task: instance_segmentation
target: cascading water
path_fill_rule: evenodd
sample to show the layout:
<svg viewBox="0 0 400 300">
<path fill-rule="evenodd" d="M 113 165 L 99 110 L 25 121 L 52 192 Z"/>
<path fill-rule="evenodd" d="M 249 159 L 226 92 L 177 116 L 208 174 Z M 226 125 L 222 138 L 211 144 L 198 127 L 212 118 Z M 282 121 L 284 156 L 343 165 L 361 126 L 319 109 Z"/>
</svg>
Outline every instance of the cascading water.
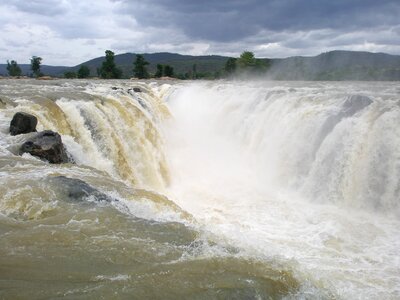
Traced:
<svg viewBox="0 0 400 300">
<path fill-rule="evenodd" d="M 238 155 L 234 164 L 243 162 L 256 173 L 263 186 L 286 191 L 294 191 L 313 201 L 321 203 L 335 203 L 339 206 L 377 210 L 400 215 L 400 205 L 398 200 L 400 196 L 400 154 L 397 148 L 400 143 L 400 132 L 397 121 L 400 117 L 400 101 L 396 85 L 387 85 L 383 92 L 380 84 L 375 86 L 343 84 L 338 85 L 320 84 L 292 84 L 264 86 L 263 84 L 243 85 L 233 84 L 204 86 L 200 85 L 177 91 L 178 100 L 171 100 L 177 121 L 182 123 L 177 130 L 193 132 L 190 141 L 214 150 L 220 149 L 218 160 L 226 160 L 231 155 Z"/>
<path fill-rule="evenodd" d="M 0 83 L 0 193 L 0 298 L 122 298 L 269 299 L 325 299 L 334 298 L 351 299 L 400 298 L 400 263 L 398 251 L 400 244 L 400 154 L 396 148 L 400 143 L 400 100 L 398 85 L 389 83 L 231 82 L 171 83 L 167 84 L 124 81 L 63 81 L 5 80 Z M 26 154 L 18 157 L 18 146 L 32 134 L 9 136 L 8 129 L 11 118 L 19 110 L 38 117 L 38 130 L 50 129 L 60 133 L 67 150 L 75 163 L 52 165 Z"/>
<path fill-rule="evenodd" d="M 167 195 L 202 223 L 210 231 L 249 252 L 251 256 L 279 262 L 297 271 L 301 282 L 313 281 L 315 285 L 331 292 L 333 298 L 355 299 L 398 298 L 400 294 L 399 228 L 400 206 L 400 126 L 400 102 L 398 85 L 391 83 L 358 83 L 262 82 L 245 82 L 192 84 L 176 90 L 168 101 L 174 118 L 170 125 L 167 156 L 170 160 L 172 184 Z"/>
</svg>

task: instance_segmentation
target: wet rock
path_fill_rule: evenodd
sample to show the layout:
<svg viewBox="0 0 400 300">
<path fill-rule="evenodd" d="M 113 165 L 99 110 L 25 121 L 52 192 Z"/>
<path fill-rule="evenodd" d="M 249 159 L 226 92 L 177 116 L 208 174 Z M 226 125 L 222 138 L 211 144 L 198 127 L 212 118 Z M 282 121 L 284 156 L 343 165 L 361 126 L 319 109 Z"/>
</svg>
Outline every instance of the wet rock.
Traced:
<svg viewBox="0 0 400 300">
<path fill-rule="evenodd" d="M 130 93 L 133 92 L 137 93 L 141 93 L 143 91 L 140 89 L 141 88 L 136 87 L 128 89 L 129 94 Z"/>
<path fill-rule="evenodd" d="M 61 136 L 58 133 L 48 130 L 40 132 L 25 142 L 24 142 L 20 148 L 19 153 L 21 155 L 24 153 L 28 153 L 41 159 L 56 164 L 69 162 L 68 156 L 66 151 L 62 142 Z"/>
<path fill-rule="evenodd" d="M 127 206 L 117 199 L 111 197 L 100 191 L 84 181 L 79 179 L 66 177 L 67 176 L 57 176 L 55 177 L 50 177 L 48 180 L 49 183 L 60 196 L 62 200 L 63 199 L 73 202 L 78 202 L 83 204 L 90 205 L 96 203 L 114 204 L 115 208 L 122 212 L 130 212 Z"/>
<path fill-rule="evenodd" d="M 360 111 L 369 105 L 373 103 L 373 100 L 366 96 L 360 95 L 351 95 L 351 96 L 347 98 L 343 104 L 343 109 L 342 113 L 344 117 L 349 117 Z"/>
<path fill-rule="evenodd" d="M 14 136 L 19 134 L 23 134 L 32 132 L 36 132 L 37 121 L 38 122 L 36 117 L 30 114 L 22 112 L 17 112 L 13 117 L 11 121 L 10 128 L 10 134 Z"/>
<path fill-rule="evenodd" d="M 76 201 L 82 201 L 86 200 L 90 197 L 97 201 L 103 201 L 110 202 L 114 199 L 101 192 L 94 188 L 90 185 L 82 180 L 63 176 L 58 176 L 50 179 L 50 184 L 53 184 L 57 190 L 67 197 L 69 200 Z"/>
</svg>

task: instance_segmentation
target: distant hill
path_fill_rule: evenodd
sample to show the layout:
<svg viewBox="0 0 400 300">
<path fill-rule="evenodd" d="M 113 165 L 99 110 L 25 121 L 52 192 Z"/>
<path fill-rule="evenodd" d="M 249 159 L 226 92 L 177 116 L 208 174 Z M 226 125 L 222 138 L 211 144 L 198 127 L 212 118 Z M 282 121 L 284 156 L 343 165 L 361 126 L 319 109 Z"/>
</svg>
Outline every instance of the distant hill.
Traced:
<svg viewBox="0 0 400 300">
<path fill-rule="evenodd" d="M 273 80 L 400 80 L 400 56 L 381 53 L 360 52 L 352 51 L 338 51 L 326 52 L 313 57 L 303 57 L 299 56 L 280 59 L 261 59 L 268 63 L 269 67 L 266 73 L 266 77 Z M 150 73 L 155 73 L 157 64 L 169 64 L 174 68 L 175 74 L 183 74 L 192 72 L 194 64 L 198 73 L 207 73 L 212 74 L 222 70 L 226 62 L 229 57 L 213 55 L 207 56 L 194 56 L 163 52 L 164 53 L 142 54 L 150 64 L 148 67 Z M 102 56 L 82 63 L 74 67 L 52 66 L 42 65 L 42 72 L 47 75 L 54 76 L 63 76 L 64 72 L 69 71 L 77 71 L 82 64 L 87 65 L 91 71 L 91 76 L 97 76 L 97 68 L 99 68 L 106 57 Z M 115 62 L 123 71 L 125 79 L 133 76 L 133 62 L 137 55 L 133 53 L 120 54 L 115 56 Z M 25 65 L 20 65 L 23 74 L 30 74 L 30 65 Z M 0 63 L 0 75 L 7 75 L 6 65 Z"/>
<path fill-rule="evenodd" d="M 61 66 L 57 66 L 41 65 L 41 72 L 46 75 L 55 76 L 63 76 L 64 72 L 69 69 L 69 67 Z M 30 64 L 18 64 L 21 69 L 23 75 L 29 76 L 32 72 L 30 68 Z M 5 76 L 8 74 L 7 68 L 7 64 L 0 64 L 0 75 Z"/>
<path fill-rule="evenodd" d="M 208 56 L 194 56 L 163 52 L 164 53 L 143 54 L 145 60 L 150 63 L 148 69 L 150 73 L 156 73 L 156 64 L 167 64 L 173 66 L 175 74 L 191 72 L 193 68 L 193 65 L 196 65 L 196 71 L 204 73 L 208 72 L 213 73 L 222 69 L 228 57 L 212 55 Z M 136 54 L 132 53 L 124 53 L 126 54 L 115 55 L 115 61 L 116 65 L 121 68 L 125 77 L 133 77 L 133 63 L 136 58 Z M 105 58 L 104 56 L 90 60 L 72 68 L 74 70 L 78 70 L 80 65 L 86 65 L 90 68 L 92 76 L 93 75 L 97 74 L 97 70 L 101 65 Z"/>
<path fill-rule="evenodd" d="M 291 57 L 283 59 L 271 59 L 271 66 L 267 72 L 267 76 L 272 79 L 279 80 L 400 80 L 400 56 L 381 53 L 360 52 L 350 51 L 332 51 L 313 57 Z"/>
</svg>

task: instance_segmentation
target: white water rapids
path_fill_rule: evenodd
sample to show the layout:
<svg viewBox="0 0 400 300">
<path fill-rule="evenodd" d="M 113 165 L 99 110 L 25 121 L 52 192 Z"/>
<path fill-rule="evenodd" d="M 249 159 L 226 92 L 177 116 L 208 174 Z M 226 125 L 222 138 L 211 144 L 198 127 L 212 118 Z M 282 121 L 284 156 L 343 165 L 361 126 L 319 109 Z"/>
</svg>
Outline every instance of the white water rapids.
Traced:
<svg viewBox="0 0 400 300">
<path fill-rule="evenodd" d="M 311 281 L 334 297 L 350 299 L 400 298 L 400 292 L 400 117 L 400 90 L 397 84 L 371 83 L 264 83 L 236 83 L 219 84 L 211 83 L 193 84 L 176 89 L 168 103 L 174 118 L 169 125 L 167 155 L 169 159 L 172 181 L 168 196 L 184 209 L 194 215 L 205 227 L 230 243 L 245 249 L 253 255 L 264 259 L 281 261 L 297 270 L 302 282 Z"/>
<path fill-rule="evenodd" d="M 400 86 L 395 82 L 198 82 L 158 82 L 57 80 L 43 83 L 35 80 L 5 80 L 0 83 L 0 245 L 0 297 L 21 298 L 32 292 L 32 297 L 49 297 L 131 299 L 132 295 L 141 298 L 168 299 L 186 298 L 211 299 L 237 298 L 332 299 L 400 299 Z M 31 134 L 9 136 L 10 119 L 19 110 L 38 117 L 38 131 L 49 129 L 59 132 L 75 164 L 51 165 L 27 154 L 20 157 L 15 149 Z M 75 185 L 96 191 L 87 202 L 85 197 L 72 197 Z M 99 204 L 94 194 L 108 200 Z"/>
</svg>

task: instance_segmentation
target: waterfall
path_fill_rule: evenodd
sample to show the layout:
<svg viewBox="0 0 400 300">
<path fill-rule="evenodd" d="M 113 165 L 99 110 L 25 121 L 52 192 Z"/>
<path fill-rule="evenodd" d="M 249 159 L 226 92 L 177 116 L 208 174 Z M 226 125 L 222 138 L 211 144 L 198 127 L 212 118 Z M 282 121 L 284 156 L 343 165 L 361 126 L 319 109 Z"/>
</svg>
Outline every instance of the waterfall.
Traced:
<svg viewBox="0 0 400 300">
<path fill-rule="evenodd" d="M 9 298 L 55 298 L 66 295 L 71 298 L 109 298 L 118 297 L 161 298 L 172 294 L 174 298 L 303 299 L 398 299 L 400 295 L 400 264 L 398 252 L 400 245 L 400 151 L 400 101 L 398 84 L 387 82 L 292 82 L 193 81 L 143 82 L 120 80 L 56 80 L 47 82 L 32 80 L 0 80 L 0 258 L 0 295 Z M 19 155 L 19 146 L 35 133 L 11 136 L 9 132 L 10 120 L 19 111 L 32 114 L 38 118 L 38 131 L 53 130 L 59 133 L 73 163 L 50 164 L 28 154 Z"/>
<path fill-rule="evenodd" d="M 334 203 L 340 206 L 377 210 L 400 215 L 399 199 L 400 195 L 400 128 L 397 123 L 400 118 L 400 100 L 394 85 L 387 85 L 385 90 L 372 86 L 360 91 L 349 84 L 342 84 L 340 88 L 329 84 L 308 83 L 304 88 L 300 83 L 288 85 L 231 84 L 207 84 L 193 85 L 177 91 L 170 101 L 179 124 L 175 130 L 192 131 L 190 140 L 196 144 L 197 149 L 204 147 L 203 151 L 219 151 L 219 163 L 225 159 L 224 168 L 232 168 L 232 165 L 244 164 L 257 179 L 259 185 L 276 191 L 293 192 L 302 197 L 317 203 Z M 220 145 L 221 149 L 215 149 L 216 144 Z M 245 172 L 244 167 L 238 172 Z"/>
<path fill-rule="evenodd" d="M 159 125 L 162 120 L 169 117 L 168 109 L 162 101 L 159 95 L 166 87 L 152 88 L 144 85 L 140 85 L 141 92 L 134 92 L 133 87 L 114 88 L 110 85 L 101 85 L 99 86 L 88 86 L 80 90 L 72 89 L 68 87 L 55 87 L 52 91 L 36 89 L 36 94 L 21 94 L 13 96 L 12 105 L 4 113 L 9 120 L 16 111 L 23 111 L 34 115 L 38 118 L 39 130 L 49 129 L 61 133 L 68 150 L 77 163 L 89 166 L 107 173 L 117 179 L 123 180 L 136 187 L 162 191 L 168 183 L 169 177 L 166 162 L 163 151 L 163 141 L 160 135 Z M 4 126 L 3 131 L 7 132 L 9 121 Z"/>
</svg>

